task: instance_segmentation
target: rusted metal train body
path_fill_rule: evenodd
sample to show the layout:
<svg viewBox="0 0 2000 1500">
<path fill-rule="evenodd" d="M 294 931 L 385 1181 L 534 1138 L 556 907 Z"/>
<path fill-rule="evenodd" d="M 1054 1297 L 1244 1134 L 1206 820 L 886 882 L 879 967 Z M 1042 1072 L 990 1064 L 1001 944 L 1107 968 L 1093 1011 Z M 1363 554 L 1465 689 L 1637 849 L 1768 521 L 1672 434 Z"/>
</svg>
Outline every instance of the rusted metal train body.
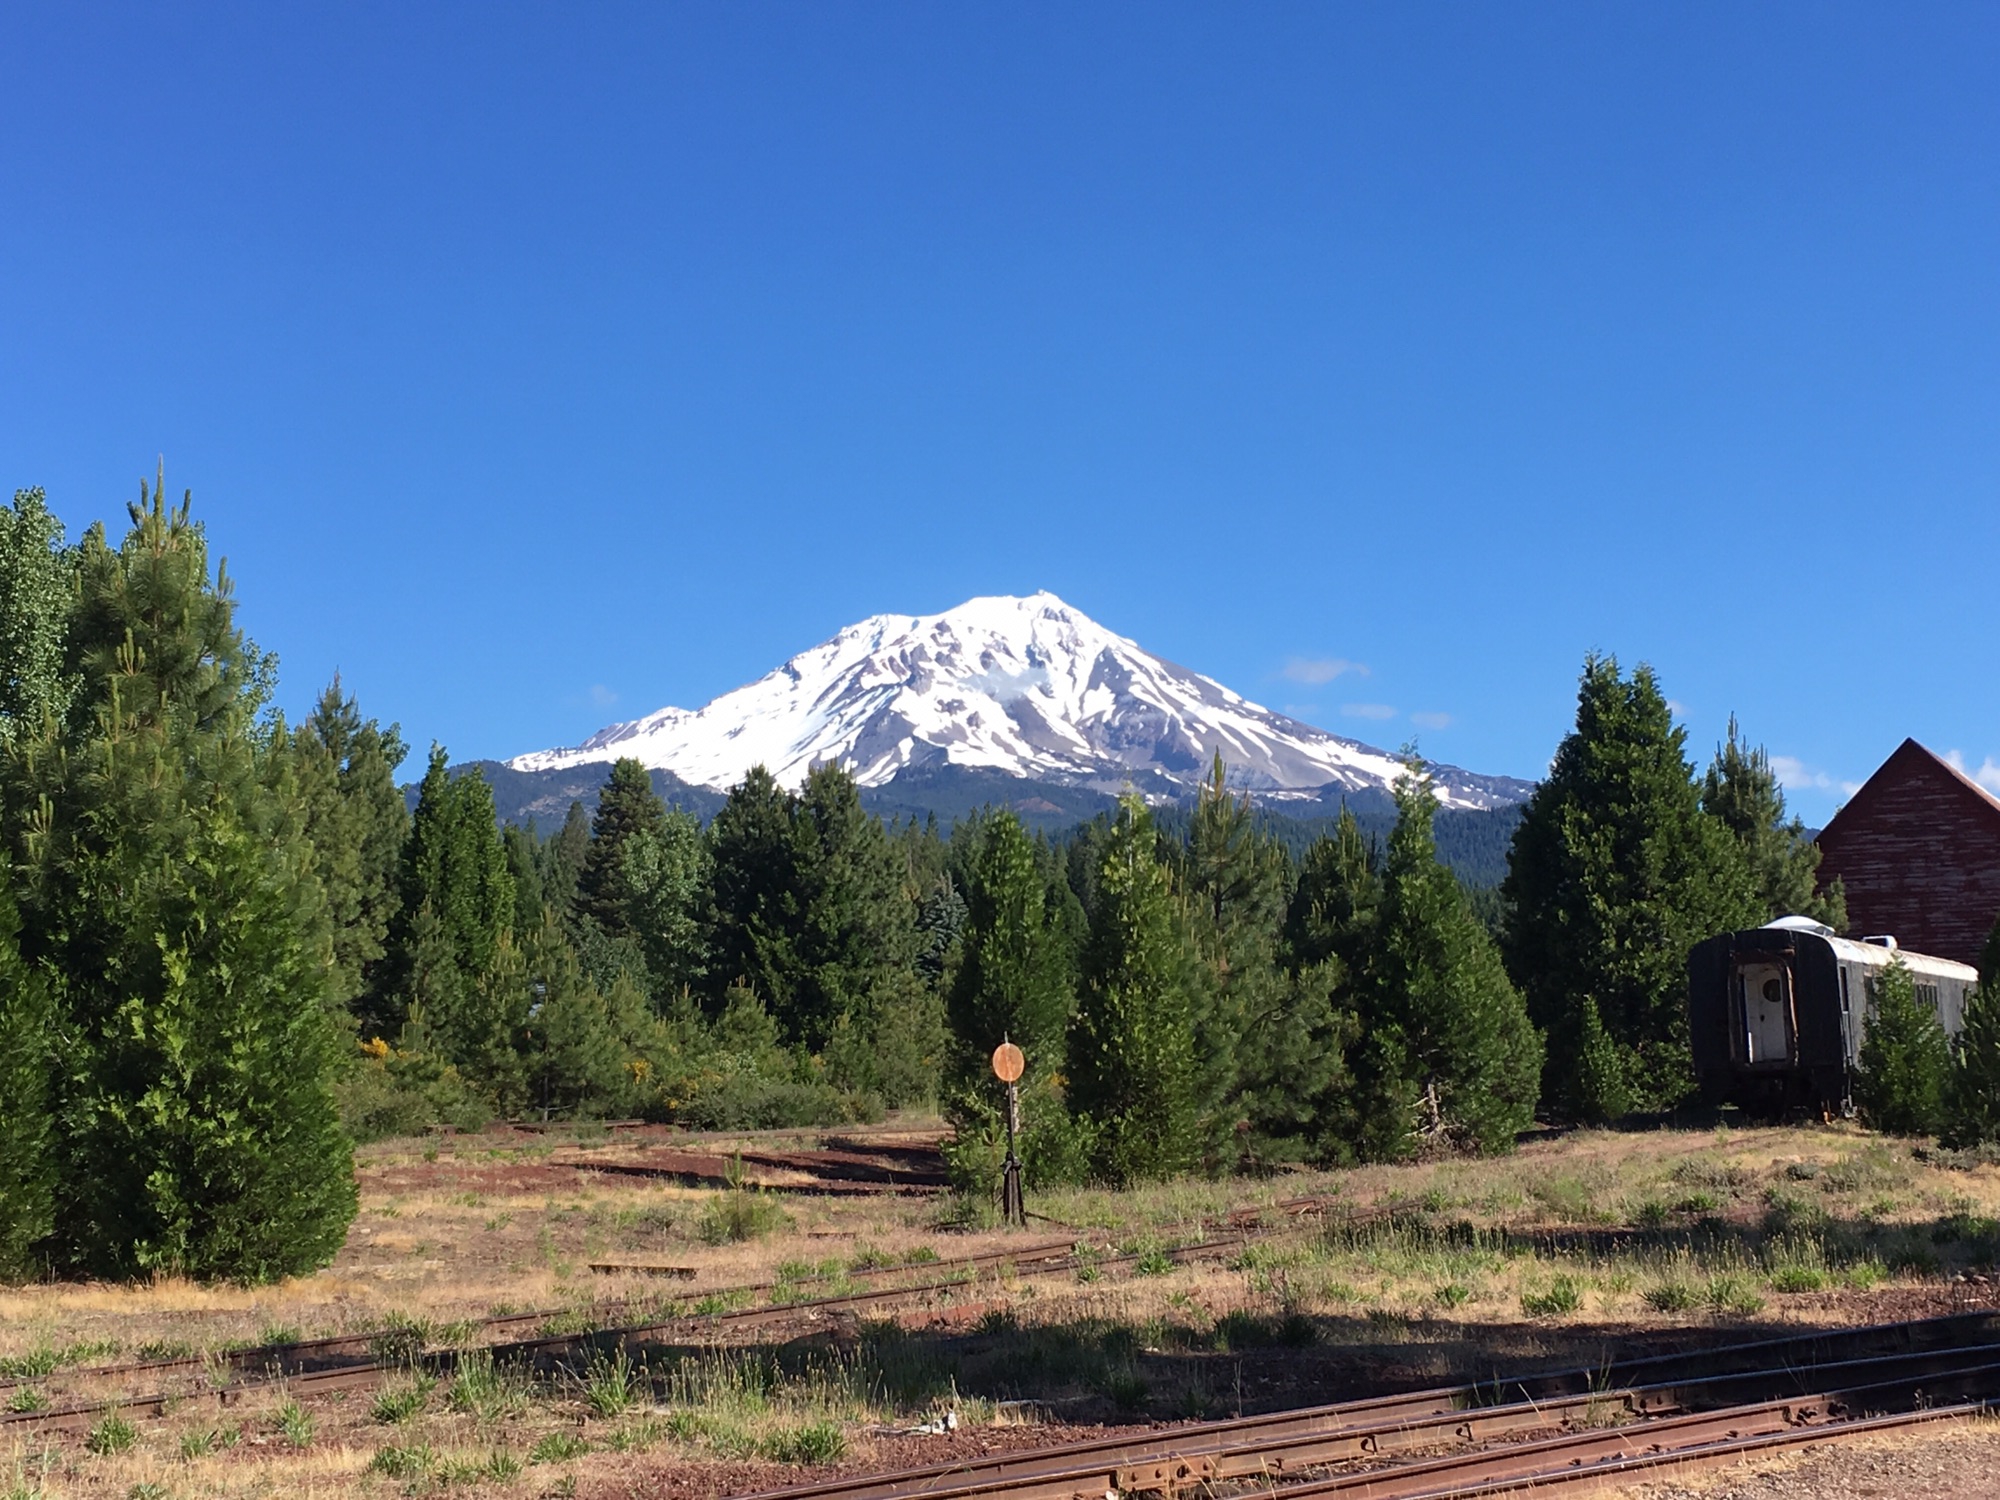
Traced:
<svg viewBox="0 0 2000 1500">
<path fill-rule="evenodd" d="M 1932 1007 L 1948 1035 L 1955 1037 L 1962 1026 L 1966 996 L 1977 984 L 1977 971 L 1966 964 L 1899 950 L 1892 937 L 1845 940 L 1823 925 L 1803 917 L 1787 917 L 1760 928 L 1722 934 L 1696 945 L 1689 957 L 1689 1015 L 1693 1056 L 1704 1100 L 1773 1113 L 1799 1108 L 1844 1114 L 1851 1109 L 1852 1087 L 1878 976 L 1897 957 L 1909 968 L 1920 1002 Z"/>
</svg>

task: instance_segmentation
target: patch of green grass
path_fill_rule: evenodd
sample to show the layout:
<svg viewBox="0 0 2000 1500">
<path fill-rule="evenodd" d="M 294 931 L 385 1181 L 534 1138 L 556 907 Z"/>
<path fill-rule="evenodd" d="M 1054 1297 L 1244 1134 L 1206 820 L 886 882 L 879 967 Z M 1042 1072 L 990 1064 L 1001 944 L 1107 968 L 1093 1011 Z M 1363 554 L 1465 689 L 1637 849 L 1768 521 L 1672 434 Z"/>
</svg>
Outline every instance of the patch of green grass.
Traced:
<svg viewBox="0 0 2000 1500">
<path fill-rule="evenodd" d="M 549 1433 L 535 1443 L 530 1452 L 529 1463 L 535 1465 L 567 1462 L 582 1456 L 590 1451 L 590 1444 L 581 1435 L 565 1432 Z"/>
<path fill-rule="evenodd" d="M 1565 1316 L 1579 1311 L 1583 1304 L 1583 1287 L 1575 1278 L 1567 1275 L 1557 1275 L 1541 1291 L 1522 1294 L 1521 1303 L 1524 1313 L 1531 1317 Z"/>
<path fill-rule="evenodd" d="M 107 1415 L 92 1427 L 86 1439 L 86 1449 L 94 1455 L 105 1456 L 123 1453 L 132 1447 L 137 1437 L 137 1430 L 131 1422 L 114 1412 Z"/>
<path fill-rule="evenodd" d="M 1472 1289 L 1461 1282 L 1450 1282 L 1436 1288 L 1433 1293 L 1433 1298 L 1439 1305 L 1448 1309 L 1456 1308 L 1463 1305 L 1472 1298 Z"/>
<path fill-rule="evenodd" d="M 696 1226 L 697 1234 L 707 1244 L 718 1245 L 764 1238 L 790 1223 L 790 1217 L 774 1199 L 759 1191 L 734 1188 L 713 1196 L 704 1206 Z"/>
<path fill-rule="evenodd" d="M 1662 1229 L 1670 1222 L 1671 1210 L 1665 1202 L 1655 1197 L 1646 1197 L 1633 1206 L 1631 1213 L 1631 1223 L 1641 1230 L 1656 1231 Z"/>
<path fill-rule="evenodd" d="M 1690 1283 L 1680 1280 L 1668 1280 L 1659 1283 L 1643 1293 L 1643 1300 L 1656 1311 L 1667 1313 L 1679 1313 L 1693 1310 L 1701 1302 L 1701 1296 Z"/>
<path fill-rule="evenodd" d="M 377 1392 L 371 1405 L 371 1416 L 378 1424 L 393 1424 L 404 1422 L 418 1415 L 425 1409 L 435 1384 L 434 1379 L 419 1375 L 383 1387 Z"/>
<path fill-rule="evenodd" d="M 634 1404 L 641 1375 L 621 1346 L 610 1354 L 595 1352 L 579 1378 L 583 1401 L 597 1417 L 611 1419 L 620 1416 Z"/>
<path fill-rule="evenodd" d="M 276 1409 L 275 1424 L 281 1435 L 295 1447 L 304 1448 L 310 1445 L 314 1431 L 314 1420 L 296 1399 L 287 1399 Z"/>
<path fill-rule="evenodd" d="M 369 1461 L 368 1470 L 395 1479 L 428 1479 L 438 1467 L 437 1454 L 425 1443 L 404 1446 L 389 1445 L 378 1449 Z"/>
<path fill-rule="evenodd" d="M 845 1436 L 838 1423 L 823 1420 L 803 1424 L 768 1436 L 759 1445 L 762 1455 L 776 1462 L 799 1465 L 824 1465 L 838 1461 L 846 1452 Z"/>
<path fill-rule="evenodd" d="M 256 1337 L 256 1345 L 260 1347 L 296 1344 L 302 1340 L 302 1333 L 297 1325 L 279 1322 L 268 1322 L 261 1327 Z"/>
<path fill-rule="evenodd" d="M 9 1398 L 6 1410 L 15 1413 L 31 1413 L 47 1409 L 50 1403 L 46 1395 L 33 1385 L 24 1384 L 18 1387 Z"/>
<path fill-rule="evenodd" d="M 1747 1277 L 1731 1274 L 1722 1274 L 1711 1277 L 1707 1285 L 1707 1301 L 1711 1310 L 1719 1314 L 1724 1313 L 1751 1315 L 1761 1311 L 1766 1304 Z"/>
<path fill-rule="evenodd" d="M 606 1442 L 606 1448 L 621 1453 L 649 1451 L 668 1435 L 667 1423 L 657 1416 L 646 1416 L 618 1428 Z"/>
<path fill-rule="evenodd" d="M 469 1415 L 482 1424 L 520 1415 L 529 1406 L 530 1392 L 527 1381 L 518 1372 L 496 1364 L 490 1351 L 478 1350 L 463 1356 L 458 1363 L 446 1397 L 451 1410 Z"/>
<path fill-rule="evenodd" d="M 1168 1251 L 1156 1247 L 1146 1250 L 1140 1254 L 1134 1265 L 1135 1274 L 1143 1276 L 1161 1276 L 1169 1274 L 1176 1268 L 1176 1263 Z"/>
</svg>

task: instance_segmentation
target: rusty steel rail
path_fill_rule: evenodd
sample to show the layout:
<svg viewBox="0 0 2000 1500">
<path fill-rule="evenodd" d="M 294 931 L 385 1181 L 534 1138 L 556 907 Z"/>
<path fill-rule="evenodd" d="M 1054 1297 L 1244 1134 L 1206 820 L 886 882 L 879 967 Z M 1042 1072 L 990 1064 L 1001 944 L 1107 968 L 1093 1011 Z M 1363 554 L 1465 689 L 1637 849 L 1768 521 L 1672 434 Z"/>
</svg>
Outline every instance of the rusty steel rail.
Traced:
<svg viewBox="0 0 2000 1500">
<path fill-rule="evenodd" d="M 1733 1409 L 1732 1421 L 1749 1412 L 1793 1411 L 2000 1390 L 2000 1346 L 1981 1343 L 1951 1349 L 1889 1354 L 1805 1370 L 1783 1362 L 1758 1370 L 1491 1406 L 1449 1406 L 1433 1392 L 1200 1424 L 1136 1438 L 1128 1436 L 886 1474 L 829 1481 L 765 1492 L 757 1500 L 1095 1500 L 1108 1493 L 1171 1493 L 1229 1482 L 1277 1480 L 1335 1463 L 1375 1464 L 1392 1456 L 1448 1447 L 1472 1447 L 1575 1427 L 1632 1433 L 1670 1432 L 1663 1419 L 1690 1421 Z"/>
</svg>

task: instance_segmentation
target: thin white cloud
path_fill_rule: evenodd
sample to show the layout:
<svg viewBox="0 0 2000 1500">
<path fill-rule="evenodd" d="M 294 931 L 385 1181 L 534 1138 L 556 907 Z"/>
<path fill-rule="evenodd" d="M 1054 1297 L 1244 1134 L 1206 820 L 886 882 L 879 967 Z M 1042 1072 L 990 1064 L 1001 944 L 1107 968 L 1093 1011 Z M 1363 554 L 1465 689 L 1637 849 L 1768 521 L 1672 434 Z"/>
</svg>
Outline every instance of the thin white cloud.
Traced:
<svg viewBox="0 0 2000 1500">
<path fill-rule="evenodd" d="M 1781 786 L 1788 791 L 1808 790 L 1833 791 L 1846 785 L 1822 770 L 1809 766 L 1797 757 L 1785 755 L 1771 755 L 1770 765 Z"/>
<path fill-rule="evenodd" d="M 1412 723 L 1421 728 L 1439 730 L 1447 729 L 1453 721 L 1451 714 L 1439 712 L 1412 712 L 1410 718 Z"/>
<path fill-rule="evenodd" d="M 1990 756 L 1985 757 L 1981 765 L 1975 769 L 1969 766 L 1963 753 L 1955 748 L 1945 753 L 1947 762 L 1990 792 L 2000 795 L 2000 763 Z"/>
<path fill-rule="evenodd" d="M 609 707 L 617 702 L 619 694 L 602 684 L 593 684 L 587 692 L 592 704 L 598 707 Z"/>
<path fill-rule="evenodd" d="M 1669 698 L 1666 703 L 1672 717 L 1676 719 L 1685 719 L 1687 715 L 1687 710 L 1685 705 L 1679 701 Z"/>
<path fill-rule="evenodd" d="M 1398 711 L 1391 706 L 1371 703 L 1349 703 L 1342 705 L 1341 712 L 1344 716 L 1374 720 L 1387 720 L 1395 717 Z"/>
<path fill-rule="evenodd" d="M 1365 677 L 1370 675 L 1369 669 L 1363 664 L 1340 658 L 1311 658 L 1291 657 L 1282 670 L 1282 675 L 1290 680 L 1311 685 L 1321 685 L 1345 675 L 1352 674 Z"/>
</svg>

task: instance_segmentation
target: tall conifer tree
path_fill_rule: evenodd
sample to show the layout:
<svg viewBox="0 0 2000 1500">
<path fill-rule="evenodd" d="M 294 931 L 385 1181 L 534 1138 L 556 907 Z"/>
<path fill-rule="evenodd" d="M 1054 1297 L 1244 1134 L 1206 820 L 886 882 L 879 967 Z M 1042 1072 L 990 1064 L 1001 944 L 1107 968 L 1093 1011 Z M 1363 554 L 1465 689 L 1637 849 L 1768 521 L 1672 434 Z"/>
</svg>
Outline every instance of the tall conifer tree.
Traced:
<svg viewBox="0 0 2000 1500">
<path fill-rule="evenodd" d="M 388 933 L 400 902 L 398 868 L 409 817 L 394 774 L 407 752 L 397 727 L 363 719 L 353 697 L 344 693 L 337 676 L 293 738 L 306 837 L 315 852 L 315 874 L 325 895 L 333 933 L 336 1000 L 343 1005 L 381 986 Z"/>
<path fill-rule="evenodd" d="M 1192 1168 L 1201 1158 L 1202 1130 L 1194 1025 L 1200 962 L 1184 912 L 1158 855 L 1156 832 L 1143 803 L 1127 797 L 1105 843 L 1095 882 L 1095 905 L 1083 961 L 1078 1008 L 1068 1038 L 1071 1105 L 1097 1128 L 1094 1168 L 1101 1177 L 1121 1182 L 1172 1175 Z"/>
<path fill-rule="evenodd" d="M 789 797 L 764 767 L 757 765 L 731 793 L 709 829 L 714 871 L 708 947 L 711 958 L 708 986 L 711 1000 L 718 1006 L 732 986 L 740 984 L 754 991 L 771 1014 L 796 1033 L 791 1019 L 802 980 L 798 945 L 803 916 L 799 845 Z"/>
<path fill-rule="evenodd" d="M 306 858 L 290 781 L 271 761 L 285 746 L 256 723 L 270 686 L 270 665 L 236 628 L 227 577 L 210 571 L 203 530 L 155 491 L 132 509 L 132 531 L 116 549 L 93 527 L 80 547 L 78 592 L 64 657 L 80 686 L 66 726 L 17 747 L 20 778 L 40 809 L 21 829 L 22 957 L 53 982 L 63 1046 L 56 1089 L 57 1186 L 51 1256 L 63 1268 L 116 1277 L 165 1270 L 256 1279 L 315 1268 L 336 1250 L 355 1209 L 350 1150 L 338 1131 L 329 1085 L 334 1039 L 327 1003 L 332 947 L 321 895 Z"/>
<path fill-rule="evenodd" d="M 1057 916 L 1048 909 L 1048 887 L 1033 845 L 1014 813 L 1001 811 L 986 816 L 984 836 L 966 879 L 960 960 L 947 1001 L 954 1043 L 953 1079 L 961 1085 L 989 1083 L 988 1058 L 1004 1036 L 1020 1046 L 1028 1060 L 1029 1080 L 1041 1080 L 1061 1071 L 1064 1036 L 1076 1000 L 1073 955 Z"/>
<path fill-rule="evenodd" d="M 578 919 L 594 922 L 605 935 L 615 938 L 632 935 L 630 901 L 632 885 L 627 868 L 629 852 L 635 841 L 664 837 L 667 809 L 653 788 L 649 771 L 634 758 L 621 758 L 614 763 L 600 795 L 589 843 L 574 899 Z"/>
<path fill-rule="evenodd" d="M 1643 665 L 1627 681 L 1611 657 L 1588 658 L 1579 688 L 1577 721 L 1526 808 L 1512 845 L 1503 894 L 1510 910 L 1505 945 L 1507 965 L 1549 1041 L 1544 1096 L 1574 1118 L 1603 1119 L 1619 1101 L 1654 1109 L 1672 1106 L 1693 1086 L 1686 1013 L 1686 959 L 1692 944 L 1708 936 L 1763 920 L 1746 859 L 1725 825 L 1703 811 L 1684 741 L 1651 670 Z M 1591 1067 L 1583 1066 L 1586 1041 L 1592 1048 Z"/>
<path fill-rule="evenodd" d="M 1764 747 L 1745 744 L 1734 716 L 1729 718 L 1727 736 L 1702 780 L 1702 807 L 1733 833 L 1748 865 L 1762 921 L 1792 914 L 1809 916 L 1839 931 L 1846 927 L 1844 889 L 1838 879 L 1823 893 L 1815 887 L 1821 852 L 1798 818 L 1787 818 L 1783 792 Z"/>
<path fill-rule="evenodd" d="M 1437 803 L 1428 775 L 1415 763 L 1395 787 L 1399 817 L 1387 847 L 1377 953 L 1362 1014 L 1363 1035 L 1386 1042 L 1381 1054 L 1399 1073 L 1379 1080 L 1379 1095 L 1391 1109 L 1411 1109 L 1408 1139 L 1492 1152 L 1511 1150 L 1517 1133 L 1532 1123 L 1542 1063 L 1542 1046 L 1494 945 L 1470 907 L 1454 875 L 1437 860 L 1433 829 Z M 1376 1141 L 1389 1146 L 1395 1121 L 1371 1121 Z"/>
</svg>

